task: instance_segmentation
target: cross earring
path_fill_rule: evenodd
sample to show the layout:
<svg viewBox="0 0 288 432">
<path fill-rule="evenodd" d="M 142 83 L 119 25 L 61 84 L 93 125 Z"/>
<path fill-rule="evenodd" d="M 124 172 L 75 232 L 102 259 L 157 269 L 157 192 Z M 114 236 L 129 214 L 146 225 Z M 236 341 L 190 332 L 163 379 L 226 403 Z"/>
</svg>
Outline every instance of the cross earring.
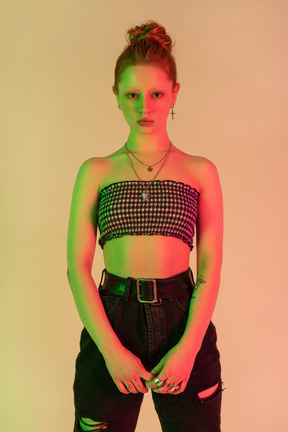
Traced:
<svg viewBox="0 0 288 432">
<path fill-rule="evenodd" d="M 175 112 L 173 110 L 174 106 L 171 107 L 171 112 L 170 113 L 172 116 L 172 120 L 174 120 L 174 118 Z"/>
</svg>

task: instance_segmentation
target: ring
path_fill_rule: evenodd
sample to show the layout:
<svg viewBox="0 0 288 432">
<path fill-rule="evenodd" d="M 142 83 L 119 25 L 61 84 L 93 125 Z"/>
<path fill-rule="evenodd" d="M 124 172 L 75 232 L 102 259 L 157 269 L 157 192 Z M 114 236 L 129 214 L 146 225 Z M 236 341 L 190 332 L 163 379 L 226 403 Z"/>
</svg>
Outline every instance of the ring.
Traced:
<svg viewBox="0 0 288 432">
<path fill-rule="evenodd" d="M 174 391 L 179 389 L 181 387 L 178 385 L 172 384 L 169 389 L 170 392 L 174 392 Z"/>
<path fill-rule="evenodd" d="M 163 381 L 162 381 L 157 378 L 154 380 L 154 381 L 156 385 L 160 388 L 163 384 Z"/>
</svg>

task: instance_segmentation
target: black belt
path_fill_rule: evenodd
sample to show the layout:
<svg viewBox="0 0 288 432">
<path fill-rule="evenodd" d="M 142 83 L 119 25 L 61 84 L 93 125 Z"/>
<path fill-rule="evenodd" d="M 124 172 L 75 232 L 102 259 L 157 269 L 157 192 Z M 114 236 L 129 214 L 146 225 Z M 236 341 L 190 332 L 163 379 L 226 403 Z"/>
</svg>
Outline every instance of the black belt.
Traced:
<svg viewBox="0 0 288 432">
<path fill-rule="evenodd" d="M 155 279 L 143 278 L 135 279 L 130 277 L 124 278 L 118 276 L 110 273 L 105 269 L 103 270 L 99 289 L 104 291 L 112 295 L 122 296 L 127 301 L 130 297 L 137 298 L 139 302 L 157 304 L 161 303 L 162 299 L 180 296 L 186 291 L 188 290 L 192 291 L 195 284 L 192 272 L 190 268 L 188 270 L 170 277 L 162 279 Z M 105 273 L 105 278 L 102 286 L 102 280 Z"/>
</svg>

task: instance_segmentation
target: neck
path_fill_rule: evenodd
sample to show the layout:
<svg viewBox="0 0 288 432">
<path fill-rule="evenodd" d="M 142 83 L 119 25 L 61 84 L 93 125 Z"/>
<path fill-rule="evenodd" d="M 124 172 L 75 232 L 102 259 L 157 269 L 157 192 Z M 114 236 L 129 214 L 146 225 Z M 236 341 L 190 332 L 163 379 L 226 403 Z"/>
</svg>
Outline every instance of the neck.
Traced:
<svg viewBox="0 0 288 432">
<path fill-rule="evenodd" d="M 170 140 L 167 134 L 163 137 L 147 135 L 134 137 L 130 134 L 126 143 L 127 148 L 134 153 L 139 154 L 149 154 L 162 153 L 167 151 L 170 146 Z"/>
</svg>

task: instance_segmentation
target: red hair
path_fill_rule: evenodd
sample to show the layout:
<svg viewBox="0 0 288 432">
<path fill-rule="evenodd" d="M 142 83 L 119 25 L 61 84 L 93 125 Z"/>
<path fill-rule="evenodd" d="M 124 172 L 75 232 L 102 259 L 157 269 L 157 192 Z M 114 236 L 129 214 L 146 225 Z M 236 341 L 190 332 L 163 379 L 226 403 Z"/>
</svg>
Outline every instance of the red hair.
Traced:
<svg viewBox="0 0 288 432">
<path fill-rule="evenodd" d="M 113 89 L 118 92 L 121 75 L 129 66 L 141 64 L 155 64 L 163 68 L 173 83 L 173 87 L 175 87 L 177 80 L 177 73 L 176 64 L 172 53 L 172 41 L 170 37 L 166 32 L 165 28 L 159 25 L 157 22 L 151 20 L 144 24 L 128 30 L 127 35 L 128 44 L 124 49 L 122 53 L 117 60 L 114 75 L 115 79 Z"/>
</svg>

